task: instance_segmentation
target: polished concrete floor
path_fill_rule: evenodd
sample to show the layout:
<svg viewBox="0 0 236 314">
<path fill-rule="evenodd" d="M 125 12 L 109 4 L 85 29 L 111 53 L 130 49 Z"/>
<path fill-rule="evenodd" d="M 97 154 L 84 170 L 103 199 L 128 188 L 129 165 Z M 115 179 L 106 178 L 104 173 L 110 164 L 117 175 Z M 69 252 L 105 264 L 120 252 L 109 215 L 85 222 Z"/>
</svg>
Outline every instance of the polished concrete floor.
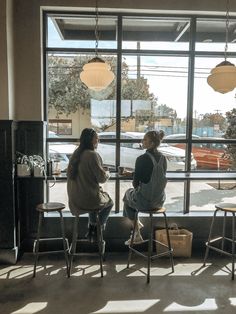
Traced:
<svg viewBox="0 0 236 314">
<path fill-rule="evenodd" d="M 25 254 L 15 266 L 0 266 L 0 314 L 29 314 L 33 313 L 44 314 L 79 314 L 98 313 L 102 314 L 145 313 L 149 314 L 170 313 L 221 313 L 236 313 L 236 281 L 231 281 L 230 268 L 230 260 L 224 257 L 211 257 L 205 268 L 201 268 L 202 264 L 202 257 L 175 259 L 175 272 L 172 274 L 168 257 L 154 261 L 152 265 L 151 280 L 150 284 L 146 284 L 144 260 L 137 256 L 133 256 L 130 270 L 126 268 L 127 254 L 109 253 L 104 264 L 105 275 L 101 279 L 97 255 L 83 256 L 75 260 L 72 278 L 66 278 L 63 256 L 59 257 L 52 256 L 48 257 L 44 256 L 40 258 L 36 278 L 32 279 L 33 258 L 32 254 Z"/>
</svg>

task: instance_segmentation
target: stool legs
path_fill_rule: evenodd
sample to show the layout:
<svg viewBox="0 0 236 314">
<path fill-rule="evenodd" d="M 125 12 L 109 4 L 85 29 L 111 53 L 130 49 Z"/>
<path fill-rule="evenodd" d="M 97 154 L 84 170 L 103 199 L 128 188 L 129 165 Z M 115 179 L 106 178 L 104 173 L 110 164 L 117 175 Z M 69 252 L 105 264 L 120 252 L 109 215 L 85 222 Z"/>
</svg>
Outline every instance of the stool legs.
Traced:
<svg viewBox="0 0 236 314">
<path fill-rule="evenodd" d="M 222 237 L 221 250 L 224 250 L 225 236 L 225 226 L 226 222 L 227 212 L 224 212 L 223 225 L 222 233 Z"/>
<path fill-rule="evenodd" d="M 69 265 L 68 253 L 69 249 L 68 241 L 66 241 L 65 234 L 64 221 L 61 211 L 59 211 L 61 223 L 61 229 L 63 245 L 64 252 L 66 264 L 67 275 L 69 279 L 70 276 Z"/>
<path fill-rule="evenodd" d="M 100 265 L 101 278 L 102 276 L 103 278 L 103 240 L 101 226 L 99 219 L 99 212 L 96 212 L 97 231 L 97 237 L 99 253 Z"/>
<path fill-rule="evenodd" d="M 73 262 L 73 258 L 76 252 L 76 246 L 78 235 L 78 218 L 76 215 L 74 219 L 73 231 L 72 242 L 70 252 L 70 265 L 69 270 L 71 276 L 71 271 Z"/>
<path fill-rule="evenodd" d="M 39 247 L 41 231 L 42 222 L 43 216 L 43 212 L 39 212 L 39 218 L 38 223 L 37 236 L 35 242 L 34 240 L 33 252 L 35 256 L 34 261 L 33 277 L 37 276 L 36 275 L 36 271 L 39 253 Z M 61 231 L 62 237 L 63 238 L 53 238 L 53 240 L 56 239 L 62 239 L 63 243 L 63 249 L 65 257 L 67 274 L 68 278 L 69 276 L 69 263 L 68 254 L 69 248 L 68 241 L 65 236 L 65 233 L 63 216 L 60 210 L 58 212 L 60 216 Z M 55 251 L 50 251 L 52 252 L 48 252 L 48 253 L 52 253 Z M 52 238 L 49 238 L 46 240 L 50 240 Z M 46 239 L 42 239 L 40 240 L 44 240 Z"/>
<path fill-rule="evenodd" d="M 164 246 L 169 249 L 163 254 L 164 253 L 157 254 L 153 254 L 153 243 L 158 241 L 154 240 L 153 233 L 153 213 L 149 212 L 150 227 L 149 228 L 149 235 L 147 240 L 144 240 L 144 242 L 148 242 L 148 250 L 147 254 L 142 253 L 134 248 L 133 247 L 135 232 L 138 222 L 138 210 L 135 214 L 135 217 L 133 231 L 129 247 L 129 252 L 128 257 L 127 268 L 129 268 L 132 254 L 133 251 L 137 254 L 143 257 L 147 258 L 147 283 L 151 282 L 150 281 L 150 277 L 151 261 L 156 258 L 160 256 L 162 256 L 166 254 L 170 254 L 172 270 L 173 273 L 174 271 L 173 256 L 172 251 L 169 234 L 166 214 L 163 211 L 162 213 L 164 216 L 166 232 L 167 232 L 167 236 L 168 246 Z"/>
<path fill-rule="evenodd" d="M 166 215 L 165 212 L 163 212 L 165 224 L 165 226 L 167 238 L 168 249 L 170 253 L 170 257 L 171 261 L 172 272 L 174 272 L 174 267 L 173 256 L 172 249 L 171 245 L 169 232 L 169 228 Z"/>
<path fill-rule="evenodd" d="M 204 259 L 203 266 L 205 266 L 207 258 L 208 258 L 209 250 L 210 248 L 222 254 L 224 254 L 232 257 L 232 266 L 231 279 L 234 280 L 235 266 L 235 240 L 236 242 L 235 235 L 235 212 L 232 211 L 232 239 L 225 237 L 225 232 L 226 226 L 225 228 L 226 222 L 227 213 L 228 212 L 224 211 L 223 225 L 222 233 L 222 237 L 218 238 L 221 239 L 221 249 L 220 249 L 210 244 L 218 239 L 212 239 L 212 234 L 216 215 L 219 210 L 220 209 L 216 209 L 213 216 L 211 224 L 210 229 L 208 240 L 206 243 L 206 250 Z M 230 253 L 226 251 L 224 251 L 224 244 L 225 240 L 232 241 L 232 252 Z"/>
<path fill-rule="evenodd" d="M 97 243 L 99 252 L 100 266 L 101 277 L 103 277 L 103 258 L 104 254 L 103 243 L 103 238 L 102 227 L 100 223 L 99 216 L 99 211 L 96 210 L 95 215 L 96 213 L 97 232 Z M 71 246 L 70 251 L 70 258 L 69 273 L 71 276 L 71 272 L 73 263 L 73 258 L 75 255 L 79 255 L 76 252 L 77 241 L 79 241 L 78 238 L 78 229 L 79 217 L 77 216 L 75 216 L 74 220 L 73 233 Z"/>
<path fill-rule="evenodd" d="M 210 228 L 208 240 L 206 243 L 206 250 L 204 258 L 203 266 L 205 266 L 208 256 L 209 252 L 209 246 L 212 235 L 212 234 L 214 223 L 215 218 L 218 211 L 218 209 L 216 209 L 213 216 Z"/>
<path fill-rule="evenodd" d="M 236 241 L 235 236 L 235 214 L 236 213 L 232 212 L 232 239 L 232 276 L 232 280 L 234 280 L 235 264 L 235 239 Z"/>
<path fill-rule="evenodd" d="M 131 240 L 129 249 L 128 260 L 127 264 L 127 268 L 129 268 L 132 255 L 132 248 L 131 250 L 130 248 L 134 247 L 133 246 L 134 239 L 135 233 L 136 228 L 138 223 L 138 211 L 136 211 L 135 214 L 134 224 L 132 233 Z"/>
<path fill-rule="evenodd" d="M 147 283 L 151 282 L 150 281 L 150 274 L 151 260 L 153 249 L 153 217 L 152 213 L 148 214 L 150 215 L 150 226 L 149 235 L 148 248 L 147 265 Z"/>
<path fill-rule="evenodd" d="M 35 254 L 34 263 L 33 277 L 37 276 L 36 275 L 36 269 L 38 260 L 39 244 L 40 235 L 42 222 L 43 213 L 41 211 L 39 214 L 38 226 L 37 233 L 37 237 L 35 241 L 34 242 L 33 253 Z"/>
</svg>

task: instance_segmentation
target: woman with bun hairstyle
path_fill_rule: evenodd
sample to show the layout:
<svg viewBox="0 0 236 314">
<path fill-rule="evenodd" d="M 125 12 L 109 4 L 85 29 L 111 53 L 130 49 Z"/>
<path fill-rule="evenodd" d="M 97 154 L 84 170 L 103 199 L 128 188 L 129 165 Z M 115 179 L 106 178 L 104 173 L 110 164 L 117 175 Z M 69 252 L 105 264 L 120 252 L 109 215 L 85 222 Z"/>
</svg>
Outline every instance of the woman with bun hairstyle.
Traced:
<svg viewBox="0 0 236 314">
<path fill-rule="evenodd" d="M 110 174 L 108 168 L 103 167 L 102 159 L 100 155 L 95 151 L 98 144 L 98 135 L 94 129 L 90 128 L 84 128 L 81 134 L 79 147 L 74 152 L 70 159 L 67 171 L 67 190 L 69 201 L 69 207 L 72 214 L 76 216 L 85 213 L 89 213 L 89 219 L 88 232 L 86 236 L 92 242 L 96 241 L 97 232 L 96 229 L 96 215 L 90 211 L 93 210 L 100 210 L 99 218 L 100 222 L 104 229 L 110 212 L 113 206 L 113 202 L 108 193 L 104 191 L 100 185 L 101 183 L 105 183 L 109 178 Z"/>
<path fill-rule="evenodd" d="M 124 203 L 123 215 L 129 219 L 134 226 L 135 213 L 140 210 L 144 211 L 162 207 L 165 201 L 165 189 L 167 181 L 166 178 L 167 162 L 165 157 L 158 149 L 159 146 L 164 136 L 164 132 L 161 130 L 159 131 L 148 131 L 144 136 L 142 143 L 143 147 L 146 151 L 143 155 L 139 156 L 136 160 L 133 181 L 133 188 L 128 189 L 125 194 L 123 199 Z M 143 240 L 140 232 L 140 228 L 143 227 L 142 223 L 138 221 L 134 237 L 134 243 L 141 243 Z M 126 246 L 130 244 L 131 238 L 125 242 Z"/>
</svg>

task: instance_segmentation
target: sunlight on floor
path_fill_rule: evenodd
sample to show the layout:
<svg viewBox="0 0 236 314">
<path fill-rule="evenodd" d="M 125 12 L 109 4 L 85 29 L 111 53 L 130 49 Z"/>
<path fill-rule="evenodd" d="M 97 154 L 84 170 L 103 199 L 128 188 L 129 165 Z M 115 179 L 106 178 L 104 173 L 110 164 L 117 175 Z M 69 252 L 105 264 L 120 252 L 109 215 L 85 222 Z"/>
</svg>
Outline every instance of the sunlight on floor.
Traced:
<svg viewBox="0 0 236 314">
<path fill-rule="evenodd" d="M 33 272 L 33 265 L 26 265 L 22 266 L 11 266 L 4 268 L 0 270 L 0 279 L 21 279 L 25 277 L 32 276 Z M 48 271 L 51 267 L 52 269 L 53 265 L 47 265 L 45 266 L 38 266 L 36 270 L 37 273 L 43 271 Z"/>
<path fill-rule="evenodd" d="M 184 264 L 178 264 L 174 266 L 174 273 L 171 272 L 171 268 L 170 267 L 164 268 L 163 266 L 155 267 L 151 267 L 151 276 L 167 276 L 167 275 L 172 277 L 175 276 L 191 276 L 195 275 L 196 276 L 200 275 L 205 271 L 207 270 L 209 266 L 212 266 L 210 264 L 203 268 L 201 263 L 186 263 Z M 138 277 L 145 276 L 147 269 L 148 268 L 144 267 L 137 269 L 135 265 L 136 264 L 132 264 L 129 269 L 129 271 L 134 271 L 131 273 L 127 274 L 127 277 L 132 277 L 136 276 Z M 123 270 L 122 267 L 119 270 L 119 271 Z"/>
<path fill-rule="evenodd" d="M 88 275 L 90 274 L 92 278 L 100 277 L 100 265 L 79 265 L 74 267 L 73 267 L 71 271 L 71 276 L 77 277 L 81 276 Z M 106 272 L 104 269 L 103 275 L 106 276 Z"/>
<path fill-rule="evenodd" d="M 193 306 L 189 306 L 181 305 L 175 302 L 166 307 L 163 311 L 164 312 L 183 312 L 187 311 L 189 312 L 204 311 L 208 311 L 217 310 L 218 308 L 214 298 L 210 299 L 206 299 L 202 304 Z"/>
<path fill-rule="evenodd" d="M 11 313 L 12 314 L 33 314 L 38 312 L 46 308 L 48 303 L 46 302 L 34 302 L 27 304 L 27 305 L 20 309 Z"/>
<path fill-rule="evenodd" d="M 222 266 L 220 265 L 208 263 L 204 268 L 202 263 L 181 263 L 175 264 L 175 270 L 173 274 L 167 260 L 167 262 L 164 268 L 162 263 L 159 267 L 158 265 L 154 267 L 154 263 L 152 264 L 151 271 L 151 276 L 168 276 L 172 277 L 185 276 L 196 276 L 203 275 L 207 271 L 212 273 L 212 276 L 228 276 L 231 274 L 231 270 L 232 266 L 231 263 Z M 5 279 L 21 279 L 25 277 L 30 277 L 33 273 L 33 265 L 29 265 L 19 266 L 14 265 L 0 269 L 0 280 Z M 100 276 L 100 265 L 98 264 L 93 265 L 89 264 L 85 264 L 77 265 L 76 262 L 72 270 L 72 277 L 89 276 L 95 278 Z M 116 264 L 115 269 L 117 273 L 123 272 L 128 277 L 142 277 L 146 276 L 147 268 L 145 264 L 140 268 L 135 264 L 131 264 L 129 269 L 127 269 L 127 264 Z M 65 271 L 65 266 L 61 267 L 55 267 L 55 265 L 38 265 L 37 268 L 37 273 L 47 276 L 57 275 L 60 271 Z M 107 276 L 107 271 L 104 269 L 104 276 Z"/>
<path fill-rule="evenodd" d="M 229 298 L 230 303 L 232 306 L 236 306 L 236 298 Z"/>
<path fill-rule="evenodd" d="M 216 265 L 215 265 L 217 268 L 220 267 L 218 268 L 222 267 L 222 268 L 217 270 L 213 275 L 214 276 L 222 276 L 231 275 L 232 264 L 230 262 L 229 264 L 222 266 L 224 267 Z"/>
<path fill-rule="evenodd" d="M 120 314 L 121 313 L 139 313 L 147 311 L 150 308 L 156 304 L 161 300 L 157 299 L 149 299 L 147 300 L 135 300 L 115 301 L 108 301 L 106 305 L 101 309 L 97 311 L 92 313 L 93 314 L 98 314 L 96 313 L 104 314 L 113 313 L 117 313 L 118 310 Z"/>
</svg>

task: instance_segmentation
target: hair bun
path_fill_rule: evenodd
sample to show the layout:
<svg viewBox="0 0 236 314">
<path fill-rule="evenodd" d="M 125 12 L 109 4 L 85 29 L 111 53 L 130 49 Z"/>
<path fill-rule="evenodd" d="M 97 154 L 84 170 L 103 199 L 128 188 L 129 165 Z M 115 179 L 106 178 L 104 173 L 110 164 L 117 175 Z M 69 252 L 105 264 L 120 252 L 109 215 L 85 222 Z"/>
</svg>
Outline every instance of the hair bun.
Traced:
<svg viewBox="0 0 236 314">
<path fill-rule="evenodd" d="M 161 130 L 158 132 L 159 134 L 160 141 L 161 140 L 164 138 L 165 134 L 163 130 Z"/>
</svg>

